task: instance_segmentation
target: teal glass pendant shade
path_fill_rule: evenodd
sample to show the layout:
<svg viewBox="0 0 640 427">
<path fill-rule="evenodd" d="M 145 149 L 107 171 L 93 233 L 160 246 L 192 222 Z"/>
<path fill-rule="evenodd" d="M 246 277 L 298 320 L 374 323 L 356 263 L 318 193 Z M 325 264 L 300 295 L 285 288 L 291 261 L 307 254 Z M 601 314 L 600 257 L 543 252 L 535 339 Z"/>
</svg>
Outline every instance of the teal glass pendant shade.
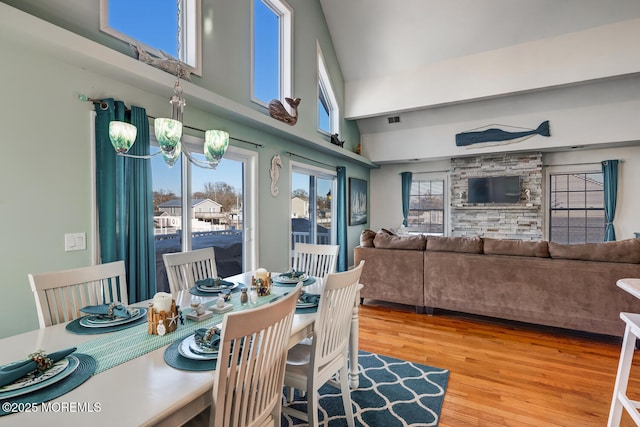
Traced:
<svg viewBox="0 0 640 427">
<path fill-rule="evenodd" d="M 154 121 L 154 128 L 157 141 L 162 152 L 168 155 L 172 155 L 180 142 L 180 139 L 182 135 L 182 123 L 177 120 L 165 118 L 156 118 Z"/>
<path fill-rule="evenodd" d="M 116 152 L 120 154 L 127 153 L 135 141 L 137 133 L 137 128 L 132 124 L 120 121 L 111 121 L 109 124 L 109 138 Z"/>
<path fill-rule="evenodd" d="M 204 154 L 206 159 L 212 168 L 215 168 L 219 163 L 228 148 L 229 142 L 229 135 L 227 132 L 219 130 L 209 130 L 205 132 Z"/>
<path fill-rule="evenodd" d="M 181 149 L 181 144 L 179 140 L 178 143 L 175 147 L 172 153 L 168 153 L 164 151 L 162 151 L 162 156 L 167 166 L 172 167 L 178 159 L 180 156 L 182 150 Z"/>
</svg>

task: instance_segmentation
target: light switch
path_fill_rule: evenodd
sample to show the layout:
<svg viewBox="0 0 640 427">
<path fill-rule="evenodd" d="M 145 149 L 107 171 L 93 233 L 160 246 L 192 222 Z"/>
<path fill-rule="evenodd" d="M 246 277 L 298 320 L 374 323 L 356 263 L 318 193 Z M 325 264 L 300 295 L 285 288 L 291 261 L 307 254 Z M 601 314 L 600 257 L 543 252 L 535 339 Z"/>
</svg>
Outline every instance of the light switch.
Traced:
<svg viewBox="0 0 640 427">
<path fill-rule="evenodd" d="M 64 235 L 65 239 L 65 251 L 71 251 L 86 250 L 86 233 L 68 233 Z"/>
</svg>

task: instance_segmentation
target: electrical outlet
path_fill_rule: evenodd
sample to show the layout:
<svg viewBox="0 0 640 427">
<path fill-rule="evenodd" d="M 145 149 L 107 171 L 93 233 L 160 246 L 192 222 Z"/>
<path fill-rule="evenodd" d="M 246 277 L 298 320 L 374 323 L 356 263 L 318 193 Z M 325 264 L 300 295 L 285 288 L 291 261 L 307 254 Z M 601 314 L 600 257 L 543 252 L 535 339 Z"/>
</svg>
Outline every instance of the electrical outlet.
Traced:
<svg viewBox="0 0 640 427">
<path fill-rule="evenodd" d="M 86 233 L 68 233 L 64 235 L 65 239 L 65 251 L 73 251 L 86 250 Z"/>
</svg>

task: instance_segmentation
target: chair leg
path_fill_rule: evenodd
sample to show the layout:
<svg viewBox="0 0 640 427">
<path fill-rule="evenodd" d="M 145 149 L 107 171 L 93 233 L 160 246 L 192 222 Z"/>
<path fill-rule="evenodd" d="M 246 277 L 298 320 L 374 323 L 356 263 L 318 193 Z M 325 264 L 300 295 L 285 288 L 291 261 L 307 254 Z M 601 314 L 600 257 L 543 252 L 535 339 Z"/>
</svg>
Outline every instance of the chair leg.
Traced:
<svg viewBox="0 0 640 427">
<path fill-rule="evenodd" d="M 308 423 L 310 427 L 319 425 L 319 418 L 318 414 L 319 404 L 319 394 L 318 390 L 319 386 L 310 377 L 307 383 L 307 409 Z"/>
<path fill-rule="evenodd" d="M 355 427 L 352 403 L 351 398 L 350 392 L 351 392 L 349 383 L 348 372 L 348 365 L 346 355 L 345 356 L 343 365 L 340 371 L 340 382 L 342 399 L 348 427 Z"/>
<path fill-rule="evenodd" d="M 619 397 L 621 395 L 626 395 L 627 386 L 636 344 L 636 336 L 632 333 L 631 326 L 627 324 L 623 340 L 618 369 L 613 394 L 609 417 L 607 427 L 615 427 L 619 426 L 621 419 L 623 407 L 622 402 Z"/>
</svg>

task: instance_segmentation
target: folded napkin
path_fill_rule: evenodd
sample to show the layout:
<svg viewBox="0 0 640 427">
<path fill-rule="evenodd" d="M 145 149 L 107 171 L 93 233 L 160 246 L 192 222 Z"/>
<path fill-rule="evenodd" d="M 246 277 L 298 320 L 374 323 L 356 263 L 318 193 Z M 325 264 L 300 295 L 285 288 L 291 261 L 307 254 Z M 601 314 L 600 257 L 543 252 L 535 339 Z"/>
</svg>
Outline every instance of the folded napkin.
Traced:
<svg viewBox="0 0 640 427">
<path fill-rule="evenodd" d="M 292 278 L 296 278 L 304 276 L 306 274 L 302 271 L 298 271 L 293 269 L 291 269 L 286 272 L 285 272 L 280 275 L 285 277 Z"/>
<path fill-rule="evenodd" d="M 103 304 L 88 306 L 80 309 L 81 312 L 94 315 L 100 315 L 123 318 L 128 318 L 131 316 L 126 306 L 119 303 L 113 303 L 109 304 Z"/>
<path fill-rule="evenodd" d="M 27 359 L 25 360 L 16 362 L 0 367 L 0 387 L 10 384 L 22 377 L 38 369 L 38 363 L 32 359 Z M 61 360 L 76 350 L 76 346 L 65 350 L 61 350 L 45 356 L 50 359 L 52 364 Z"/>
<path fill-rule="evenodd" d="M 214 278 L 206 278 L 208 279 L 197 280 L 195 283 L 197 287 L 214 287 L 212 288 L 221 287 L 227 287 L 232 284 L 231 283 L 223 280 L 219 280 L 219 283 L 217 287 L 216 284 L 216 279 Z"/>
<path fill-rule="evenodd" d="M 320 295 L 318 294 L 308 293 L 306 292 L 300 296 L 299 301 L 300 302 L 305 303 L 309 303 L 318 304 L 320 299 Z"/>
<path fill-rule="evenodd" d="M 216 327 L 210 328 L 200 328 L 195 331 L 196 341 L 199 344 L 205 347 L 213 349 L 217 349 L 219 345 L 220 339 L 220 329 Z"/>
</svg>

